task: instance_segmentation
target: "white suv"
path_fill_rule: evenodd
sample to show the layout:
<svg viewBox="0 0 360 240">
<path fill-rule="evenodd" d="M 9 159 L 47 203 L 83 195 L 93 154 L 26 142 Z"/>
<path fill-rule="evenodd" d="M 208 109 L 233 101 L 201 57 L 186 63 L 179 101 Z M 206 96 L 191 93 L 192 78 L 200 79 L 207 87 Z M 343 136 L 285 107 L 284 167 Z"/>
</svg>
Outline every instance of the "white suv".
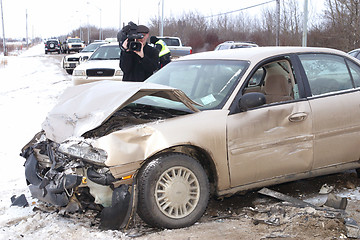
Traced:
<svg viewBox="0 0 360 240">
<path fill-rule="evenodd" d="M 65 55 L 63 58 L 62 63 L 61 63 L 63 68 L 65 69 L 68 74 L 72 74 L 74 69 L 82 62 L 88 59 L 95 50 L 100 46 L 106 43 L 108 43 L 104 41 L 102 42 L 95 42 L 90 44 L 81 51 L 81 52 L 69 55 Z"/>
</svg>

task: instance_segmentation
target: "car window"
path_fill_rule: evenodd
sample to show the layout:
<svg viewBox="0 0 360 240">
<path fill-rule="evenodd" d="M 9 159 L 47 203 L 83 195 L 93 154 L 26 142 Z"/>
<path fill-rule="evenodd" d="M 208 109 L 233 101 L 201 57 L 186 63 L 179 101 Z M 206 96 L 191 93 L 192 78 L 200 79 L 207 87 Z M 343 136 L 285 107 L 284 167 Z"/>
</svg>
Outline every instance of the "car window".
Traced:
<svg viewBox="0 0 360 240">
<path fill-rule="evenodd" d="M 218 51 L 219 50 L 229 49 L 229 46 L 227 45 L 221 45 L 218 47 Z"/>
<path fill-rule="evenodd" d="M 352 51 L 348 53 L 350 55 L 354 57 L 356 57 L 358 55 L 359 51 Z"/>
<path fill-rule="evenodd" d="M 180 43 L 178 39 L 168 38 L 164 38 L 162 39 L 166 44 L 168 46 L 180 46 Z"/>
<path fill-rule="evenodd" d="M 81 43 L 81 39 L 68 39 L 68 43 Z"/>
<path fill-rule="evenodd" d="M 300 54 L 299 57 L 304 68 L 306 75 L 308 79 L 311 91 L 313 96 L 323 94 L 330 93 L 353 88 L 351 77 L 344 59 L 343 57 L 329 54 Z"/>
<path fill-rule="evenodd" d="M 81 51 L 83 52 L 93 52 L 99 47 L 104 44 L 106 43 L 94 43 L 96 44 L 91 44 L 86 47 Z"/>
<path fill-rule="evenodd" d="M 89 59 L 90 60 L 115 60 L 120 59 L 120 49 L 118 45 L 114 46 L 108 46 L 100 47 L 93 53 Z"/>
<path fill-rule="evenodd" d="M 360 67 L 354 63 L 350 61 L 347 61 L 351 74 L 352 77 L 355 84 L 356 89 L 357 88 L 360 87 Z"/>
<path fill-rule="evenodd" d="M 172 62 L 147 79 L 146 82 L 161 84 L 180 89 L 189 97 L 194 101 L 202 105 L 199 109 L 207 109 L 220 108 L 225 100 L 229 95 L 249 64 L 247 61 L 217 60 L 204 60 L 200 61 L 184 61 Z M 184 107 L 179 103 L 163 99 L 159 100 L 155 100 L 155 97 L 144 97 L 140 102 L 153 105 L 165 106 L 163 107 L 178 109 L 183 109 Z M 147 99 L 151 99 L 151 101 L 144 101 Z"/>
<path fill-rule="evenodd" d="M 297 83 L 293 74 L 290 62 L 286 59 L 266 63 L 258 67 L 248 81 L 245 86 L 243 93 L 244 94 L 252 92 L 259 92 L 264 94 L 267 104 L 278 102 L 288 101 L 299 98 L 298 88 Z"/>
</svg>

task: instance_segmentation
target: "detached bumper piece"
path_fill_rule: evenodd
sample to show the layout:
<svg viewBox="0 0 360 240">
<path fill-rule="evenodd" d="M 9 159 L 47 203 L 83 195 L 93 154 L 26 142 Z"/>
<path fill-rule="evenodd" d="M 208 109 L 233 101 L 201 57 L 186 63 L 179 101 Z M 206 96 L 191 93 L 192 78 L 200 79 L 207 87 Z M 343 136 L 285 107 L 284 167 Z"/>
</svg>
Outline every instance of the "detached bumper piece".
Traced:
<svg viewBox="0 0 360 240">
<path fill-rule="evenodd" d="M 74 175 L 67 175 L 62 172 L 59 172 L 54 169 L 50 169 L 48 173 L 49 177 L 45 178 L 41 178 L 37 173 L 38 171 L 37 167 L 38 163 L 33 151 L 31 149 L 29 154 L 26 158 L 25 167 L 25 175 L 29 185 L 30 192 L 33 197 L 48 203 L 58 206 L 66 206 L 69 202 L 69 198 L 71 195 L 72 189 L 80 185 L 82 180 L 82 176 Z"/>
<path fill-rule="evenodd" d="M 102 210 L 101 215 L 100 229 L 107 230 L 117 230 L 125 227 L 128 222 L 129 218 L 127 215 L 130 210 L 130 201 L 131 197 L 128 189 L 128 185 L 122 185 L 113 190 L 112 201 L 112 207 L 107 207 Z"/>
</svg>

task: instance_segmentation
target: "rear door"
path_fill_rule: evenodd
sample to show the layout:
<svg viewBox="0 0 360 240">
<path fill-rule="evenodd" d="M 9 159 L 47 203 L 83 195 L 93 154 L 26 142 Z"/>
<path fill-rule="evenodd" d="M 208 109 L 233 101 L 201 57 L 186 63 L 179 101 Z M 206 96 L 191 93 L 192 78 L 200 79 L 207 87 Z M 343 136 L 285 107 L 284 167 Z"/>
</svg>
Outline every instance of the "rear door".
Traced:
<svg viewBox="0 0 360 240">
<path fill-rule="evenodd" d="M 360 160 L 360 95 L 359 91 L 360 81 L 360 67 L 355 63 L 341 56 L 330 54 L 301 54 L 299 57 L 305 71 L 306 76 L 308 80 L 311 97 L 308 98 L 313 114 L 314 148 L 314 170 Z"/>
</svg>

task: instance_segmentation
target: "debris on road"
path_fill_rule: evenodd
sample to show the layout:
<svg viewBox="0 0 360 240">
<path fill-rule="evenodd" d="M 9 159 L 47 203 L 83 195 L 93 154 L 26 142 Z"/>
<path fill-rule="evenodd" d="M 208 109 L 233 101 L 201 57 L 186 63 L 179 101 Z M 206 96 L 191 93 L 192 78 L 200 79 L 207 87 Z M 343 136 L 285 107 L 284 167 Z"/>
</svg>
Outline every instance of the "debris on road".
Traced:
<svg viewBox="0 0 360 240">
<path fill-rule="evenodd" d="M 11 198 L 11 202 L 12 202 L 11 206 L 25 207 L 29 206 L 29 205 L 24 194 L 22 194 L 18 197 L 15 196 L 17 195 L 13 195 Z"/>
<path fill-rule="evenodd" d="M 328 184 L 324 184 L 321 188 L 319 192 L 319 194 L 328 194 L 332 192 L 334 188 L 334 186 L 329 186 Z"/>
<path fill-rule="evenodd" d="M 340 197 L 335 195 L 331 193 L 328 196 L 327 200 L 324 204 L 325 206 L 332 207 L 332 208 L 345 210 L 347 205 L 347 198 L 343 197 Z"/>
</svg>

